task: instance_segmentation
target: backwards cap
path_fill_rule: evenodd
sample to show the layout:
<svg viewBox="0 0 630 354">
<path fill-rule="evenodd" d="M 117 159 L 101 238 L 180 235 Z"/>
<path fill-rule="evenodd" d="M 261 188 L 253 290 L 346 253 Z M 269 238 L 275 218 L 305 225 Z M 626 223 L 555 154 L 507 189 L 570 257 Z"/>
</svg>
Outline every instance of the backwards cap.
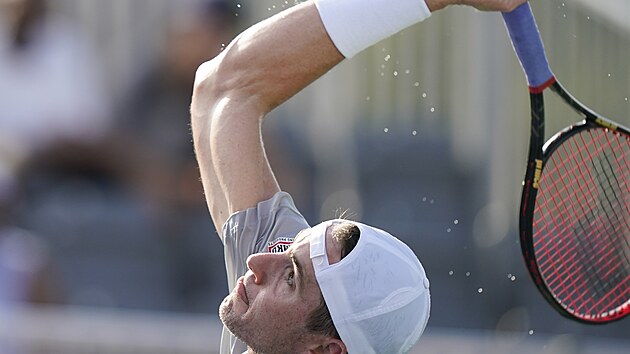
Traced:
<svg viewBox="0 0 630 354">
<path fill-rule="evenodd" d="M 349 353 L 375 354 L 380 353 L 386 354 L 403 353 L 410 351 L 425 329 L 429 317 L 430 303 L 429 282 L 422 266 L 417 257 L 409 247 L 385 231 L 356 222 L 350 222 L 359 228 L 360 236 L 355 248 L 339 262 L 329 265 L 326 249 L 326 234 L 328 227 L 336 223 L 350 221 L 340 220 L 332 220 L 319 224 L 311 229 L 310 244 L 310 255 L 318 283 L 334 324 Z"/>
</svg>

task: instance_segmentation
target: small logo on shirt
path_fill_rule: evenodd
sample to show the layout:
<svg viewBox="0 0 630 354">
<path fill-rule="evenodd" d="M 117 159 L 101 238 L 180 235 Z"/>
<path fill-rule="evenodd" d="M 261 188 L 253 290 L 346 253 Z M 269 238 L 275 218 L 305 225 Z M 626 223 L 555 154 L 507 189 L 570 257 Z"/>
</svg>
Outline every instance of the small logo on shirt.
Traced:
<svg viewBox="0 0 630 354">
<path fill-rule="evenodd" d="M 281 237 L 274 240 L 275 241 L 268 242 L 267 247 L 267 252 L 272 253 L 281 253 L 286 251 L 290 246 L 293 242 L 293 238 L 283 237 Z"/>
</svg>

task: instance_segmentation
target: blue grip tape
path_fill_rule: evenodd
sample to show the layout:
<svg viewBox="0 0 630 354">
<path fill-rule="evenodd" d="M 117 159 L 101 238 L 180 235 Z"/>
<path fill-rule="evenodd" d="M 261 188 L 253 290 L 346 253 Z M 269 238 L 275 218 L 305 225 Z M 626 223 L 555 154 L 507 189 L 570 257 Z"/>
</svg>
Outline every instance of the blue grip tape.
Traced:
<svg viewBox="0 0 630 354">
<path fill-rule="evenodd" d="M 515 51 L 520 61 L 528 81 L 531 91 L 542 91 L 555 81 L 554 76 L 549 66 L 545 53 L 543 43 L 530 7 L 529 3 L 527 1 L 511 12 L 502 14 L 512 42 Z"/>
</svg>

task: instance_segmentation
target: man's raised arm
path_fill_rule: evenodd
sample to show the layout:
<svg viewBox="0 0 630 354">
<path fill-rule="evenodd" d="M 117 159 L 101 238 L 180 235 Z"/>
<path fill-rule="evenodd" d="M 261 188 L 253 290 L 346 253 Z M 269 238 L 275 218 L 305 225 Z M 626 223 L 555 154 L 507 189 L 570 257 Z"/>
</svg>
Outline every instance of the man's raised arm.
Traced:
<svg viewBox="0 0 630 354">
<path fill-rule="evenodd" d="M 318 0 L 305 2 L 295 6 L 249 28 L 239 36 L 216 58 L 203 64 L 197 71 L 191 108 L 193 138 L 206 198 L 215 225 L 219 231 L 231 213 L 251 207 L 273 196 L 280 189 L 267 160 L 261 136 L 261 124 L 266 114 L 331 69 L 343 59 L 373 41 L 384 38 L 411 24 L 418 14 L 409 18 L 405 8 L 435 11 L 451 4 L 464 4 L 487 10 L 509 11 L 526 0 L 426 0 L 426 4 L 421 0 Z M 348 11 L 348 7 L 372 11 Z M 384 24 L 374 22 L 371 18 L 381 18 Z M 354 43 L 356 37 L 366 37 L 357 39 L 362 43 L 357 47 Z M 397 7 L 399 12 L 390 14 L 390 10 Z M 401 16 L 400 24 L 395 16 Z"/>
<path fill-rule="evenodd" d="M 191 109 L 193 138 L 206 198 L 215 225 L 219 231 L 231 213 L 254 206 L 259 202 L 270 198 L 280 189 L 269 165 L 262 142 L 260 130 L 263 118 L 267 113 L 339 63 L 343 57 L 328 38 L 313 1 L 295 6 L 248 29 L 239 36 L 217 57 L 201 66 L 197 73 Z"/>
</svg>

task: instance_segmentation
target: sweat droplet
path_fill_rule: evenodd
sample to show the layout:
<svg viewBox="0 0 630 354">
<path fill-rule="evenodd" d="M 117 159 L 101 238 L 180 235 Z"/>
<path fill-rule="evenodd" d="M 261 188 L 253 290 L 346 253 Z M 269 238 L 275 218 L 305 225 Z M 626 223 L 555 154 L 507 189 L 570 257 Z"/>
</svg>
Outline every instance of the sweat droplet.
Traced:
<svg viewBox="0 0 630 354">
<path fill-rule="evenodd" d="M 479 292 L 477 293 L 481 293 L 479 294 L 483 293 L 484 289 L 483 291 L 483 288 L 479 288 L 477 291 Z"/>
<path fill-rule="evenodd" d="M 535 334 L 534 333 L 534 330 L 532 329 L 530 330 L 529 330 L 528 334 L 531 335 Z"/>
</svg>

